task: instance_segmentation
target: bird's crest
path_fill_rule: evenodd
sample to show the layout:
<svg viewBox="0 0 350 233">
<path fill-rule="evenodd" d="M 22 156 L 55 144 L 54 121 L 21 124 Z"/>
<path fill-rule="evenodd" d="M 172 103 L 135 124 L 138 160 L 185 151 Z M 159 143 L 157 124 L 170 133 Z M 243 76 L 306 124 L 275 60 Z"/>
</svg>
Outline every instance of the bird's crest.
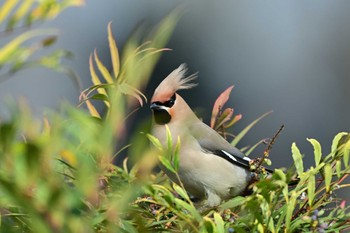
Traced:
<svg viewBox="0 0 350 233">
<path fill-rule="evenodd" d="M 159 85 L 156 89 L 153 98 L 161 99 L 170 97 L 177 91 L 183 89 L 189 89 L 197 85 L 196 83 L 190 83 L 197 77 L 196 73 L 186 77 L 185 76 L 187 69 L 186 64 L 181 64 L 178 68 L 171 72 Z"/>
</svg>

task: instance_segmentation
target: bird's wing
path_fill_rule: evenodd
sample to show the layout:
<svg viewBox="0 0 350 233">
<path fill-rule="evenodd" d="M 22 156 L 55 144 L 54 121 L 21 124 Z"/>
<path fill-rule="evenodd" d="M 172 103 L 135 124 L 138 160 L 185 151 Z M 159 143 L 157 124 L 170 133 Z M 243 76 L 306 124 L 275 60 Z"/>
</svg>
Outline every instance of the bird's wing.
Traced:
<svg viewBox="0 0 350 233">
<path fill-rule="evenodd" d="M 201 147 L 204 151 L 209 152 L 225 159 L 233 164 L 249 170 L 250 168 L 250 163 L 251 159 L 243 154 L 243 153 L 233 146 L 222 137 L 214 130 L 207 125 L 201 122 L 190 125 L 190 132 L 195 138 Z"/>
</svg>

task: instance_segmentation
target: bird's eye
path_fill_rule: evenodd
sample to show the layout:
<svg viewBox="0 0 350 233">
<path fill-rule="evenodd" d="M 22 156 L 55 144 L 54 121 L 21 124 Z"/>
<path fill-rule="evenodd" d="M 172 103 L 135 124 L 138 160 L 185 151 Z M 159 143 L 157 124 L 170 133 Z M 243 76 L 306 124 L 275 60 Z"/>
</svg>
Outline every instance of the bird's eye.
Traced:
<svg viewBox="0 0 350 233">
<path fill-rule="evenodd" d="M 176 94 L 175 94 L 170 98 L 169 103 L 169 105 L 172 106 L 174 105 L 176 98 Z"/>
<path fill-rule="evenodd" d="M 170 108 L 175 104 L 176 96 L 176 94 L 174 94 L 168 101 L 164 102 L 164 104 L 163 105 Z"/>
</svg>

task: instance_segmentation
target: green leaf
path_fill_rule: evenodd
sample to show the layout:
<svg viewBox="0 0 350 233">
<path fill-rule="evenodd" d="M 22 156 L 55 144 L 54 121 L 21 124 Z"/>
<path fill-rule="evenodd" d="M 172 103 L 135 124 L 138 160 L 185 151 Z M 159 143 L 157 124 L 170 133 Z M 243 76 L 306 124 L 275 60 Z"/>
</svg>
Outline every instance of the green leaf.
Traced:
<svg viewBox="0 0 350 233">
<path fill-rule="evenodd" d="M 25 16 L 29 11 L 34 1 L 35 0 L 25 0 L 27 1 L 22 1 L 21 5 L 17 8 L 16 12 L 12 15 L 8 22 L 6 29 L 9 30 L 13 29 L 13 28 L 17 23 L 20 19 L 24 18 Z M 10 1 L 11 3 L 11 0 Z"/>
<path fill-rule="evenodd" d="M 10 42 L 0 49 L 0 65 L 1 65 L 7 62 L 16 51 L 22 43 L 32 38 L 42 36 L 50 36 L 57 35 L 59 31 L 52 29 L 38 29 L 34 30 L 28 31 L 11 40 Z"/>
<path fill-rule="evenodd" d="M 314 149 L 314 157 L 315 161 L 315 165 L 317 168 L 321 160 L 322 154 L 322 149 L 320 144 L 317 140 L 313 139 L 307 139 L 312 145 Z"/>
<path fill-rule="evenodd" d="M 333 157 L 335 156 L 338 150 L 339 144 L 340 141 L 343 137 L 348 135 L 348 133 L 344 132 L 340 132 L 342 133 L 338 133 L 334 138 L 332 142 L 331 151 Z"/>
<path fill-rule="evenodd" d="M 176 171 L 168 158 L 163 155 L 161 155 L 160 154 L 159 159 L 161 163 L 166 169 L 175 174 L 176 174 Z"/>
<path fill-rule="evenodd" d="M 301 176 L 304 170 L 303 162 L 302 160 L 302 156 L 298 148 L 294 142 L 292 145 L 292 155 L 296 169 L 298 175 Z"/>
<path fill-rule="evenodd" d="M 286 229 L 285 227 L 286 232 L 290 232 L 290 226 L 293 214 L 295 208 L 296 202 L 298 196 L 296 192 L 294 190 L 292 191 L 291 192 L 291 196 L 289 202 L 287 206 L 285 220 Z"/>
<path fill-rule="evenodd" d="M 198 222 L 199 221 L 203 218 L 202 217 L 199 213 L 195 207 L 180 199 L 177 198 L 174 200 L 177 205 L 186 210 L 189 211 L 190 215 L 189 217 L 191 216 L 195 218 Z"/>
<path fill-rule="evenodd" d="M 343 159 L 345 167 L 349 166 L 350 149 L 350 140 L 348 140 L 345 145 L 343 151 Z"/>
<path fill-rule="evenodd" d="M 115 78 L 117 78 L 119 73 L 120 67 L 119 53 L 118 50 L 116 43 L 113 37 L 111 26 L 111 24 L 113 23 L 109 22 L 108 27 L 108 38 L 110 50 L 112 63 L 114 75 Z"/>
<path fill-rule="evenodd" d="M 313 203 L 315 195 L 315 187 L 316 183 L 315 178 L 314 169 L 312 166 L 308 172 L 310 175 L 307 186 L 308 194 L 308 202 L 310 207 L 314 206 L 313 205 Z"/>
<path fill-rule="evenodd" d="M 342 161 L 338 160 L 336 162 L 336 170 L 337 176 L 339 179 L 342 175 L 341 168 L 341 162 Z"/>
<path fill-rule="evenodd" d="M 97 93 L 99 94 L 95 94 L 90 97 L 90 99 L 101 100 L 108 101 L 108 96 L 104 95 L 106 94 L 101 94 Z"/>
<path fill-rule="evenodd" d="M 325 185 L 326 191 L 328 194 L 330 190 L 330 186 L 332 178 L 332 169 L 331 164 L 326 164 L 324 167 L 324 173 Z"/>
<path fill-rule="evenodd" d="M 234 139 L 231 143 L 233 146 L 236 146 L 239 142 L 250 130 L 250 129 L 262 119 L 271 113 L 273 111 L 269 111 L 271 112 L 268 112 L 264 114 L 255 120 L 241 131 Z"/>
<path fill-rule="evenodd" d="M 177 172 L 179 169 L 179 153 L 181 144 L 179 135 L 178 138 L 177 143 L 176 145 L 172 160 L 173 162 L 174 167 Z"/>
<path fill-rule="evenodd" d="M 2 23 L 5 19 L 11 12 L 14 7 L 15 7 L 18 2 L 18 0 L 7 0 L 0 8 L 0 23 Z"/>
<path fill-rule="evenodd" d="M 167 146 L 169 154 L 173 153 L 172 152 L 173 142 L 173 140 L 170 129 L 168 125 L 165 125 L 167 138 Z"/>
<path fill-rule="evenodd" d="M 87 99 L 88 100 L 85 100 L 86 105 L 90 114 L 92 114 L 90 115 L 99 119 L 101 119 L 101 117 L 99 113 L 92 103 L 91 102 L 91 101 Z"/>
<path fill-rule="evenodd" d="M 150 141 L 159 151 L 163 151 L 163 148 L 161 143 L 160 143 L 159 139 L 154 136 L 150 134 L 146 134 L 147 137 Z"/>
<path fill-rule="evenodd" d="M 214 212 L 214 219 L 216 227 L 218 233 L 225 232 L 224 223 L 224 222 L 220 214 L 216 212 Z"/>
<path fill-rule="evenodd" d="M 96 48 L 94 51 L 94 59 L 100 72 L 105 80 L 106 80 L 107 83 L 113 83 L 113 81 L 112 77 L 109 72 L 107 68 L 106 68 L 100 60 L 97 54 Z"/>
<path fill-rule="evenodd" d="M 187 190 L 185 190 L 175 183 L 173 183 L 173 187 L 176 192 L 184 199 L 187 201 L 191 200 L 190 199 L 186 191 Z"/>
<path fill-rule="evenodd" d="M 227 209 L 231 209 L 236 207 L 239 206 L 240 206 L 244 203 L 245 199 L 245 198 L 241 196 L 236 196 L 238 197 L 235 197 L 222 204 L 218 207 L 220 211 Z"/>
</svg>

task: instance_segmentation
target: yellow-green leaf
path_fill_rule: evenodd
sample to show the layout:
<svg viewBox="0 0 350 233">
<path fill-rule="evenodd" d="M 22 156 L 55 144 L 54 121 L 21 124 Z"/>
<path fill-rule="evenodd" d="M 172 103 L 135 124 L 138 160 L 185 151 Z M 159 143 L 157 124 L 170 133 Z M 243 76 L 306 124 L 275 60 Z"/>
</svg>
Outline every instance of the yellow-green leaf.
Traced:
<svg viewBox="0 0 350 233">
<path fill-rule="evenodd" d="M 176 174 L 176 172 L 169 159 L 163 155 L 160 155 L 159 158 L 160 161 L 163 166 L 169 171 L 175 174 Z"/>
<path fill-rule="evenodd" d="M 163 149 L 162 145 L 159 140 L 159 139 L 154 136 L 150 134 L 145 135 L 147 136 L 147 137 L 150 141 L 158 150 L 162 151 Z"/>
<path fill-rule="evenodd" d="M 330 190 L 330 186 L 332 178 L 332 168 L 330 164 L 326 164 L 324 167 L 324 173 L 325 185 L 326 191 L 328 194 Z"/>
<path fill-rule="evenodd" d="M 310 207 L 314 206 L 313 205 L 314 198 L 315 196 L 315 186 L 316 184 L 314 172 L 314 168 L 312 167 L 311 167 L 309 173 L 310 175 L 307 186 L 308 194 L 308 202 Z"/>
<path fill-rule="evenodd" d="M 182 208 L 188 211 L 189 211 L 190 214 L 188 215 L 194 217 L 195 219 L 199 221 L 202 220 L 202 216 L 199 213 L 195 207 L 180 199 L 177 198 L 174 200 L 176 204 L 180 206 Z"/>
<path fill-rule="evenodd" d="M 238 197 L 235 197 L 222 204 L 219 207 L 220 212 L 221 210 L 230 209 L 234 208 L 243 204 L 245 200 L 245 198 L 241 196 L 236 196 Z"/>
<path fill-rule="evenodd" d="M 292 145 L 292 155 L 296 169 L 297 172 L 299 176 L 301 176 L 304 170 L 303 162 L 302 160 L 302 156 L 298 148 L 294 142 Z"/>
<path fill-rule="evenodd" d="M 173 182 L 173 187 L 176 192 L 184 199 L 187 201 L 191 200 L 190 199 L 187 193 L 183 188 L 178 185 L 174 183 Z"/>
<path fill-rule="evenodd" d="M 24 17 L 29 11 L 34 1 L 35 0 L 25 0 L 27 1 L 22 1 L 21 5 L 20 5 L 16 11 L 11 17 L 7 24 L 7 29 L 11 29 L 16 25 L 18 21 Z M 14 0 L 13 2 L 15 2 Z"/>
<path fill-rule="evenodd" d="M 321 160 L 322 155 L 322 151 L 320 143 L 317 140 L 313 139 L 307 139 L 312 145 L 314 149 L 314 154 L 315 164 L 316 168 L 319 164 Z"/>
<path fill-rule="evenodd" d="M 101 82 L 95 71 L 93 62 L 92 57 L 92 55 L 90 55 L 89 62 L 89 67 L 92 83 L 95 85 L 101 85 Z M 102 94 L 106 96 L 108 96 L 105 88 L 101 87 L 96 89 L 98 93 Z M 105 104 L 109 109 L 110 105 L 108 101 L 104 101 Z"/>
<path fill-rule="evenodd" d="M 41 30 L 43 29 L 39 29 L 35 30 L 32 30 L 24 33 L 12 40 L 10 42 L 0 49 L 0 65 L 5 63 L 10 57 L 18 48 L 22 43 L 30 39 L 35 37 L 48 35 L 50 36 L 59 34 L 58 33 L 58 31 L 53 29 L 49 29 Z"/>
<path fill-rule="evenodd" d="M 11 12 L 14 7 L 15 7 L 18 2 L 18 0 L 7 0 L 0 8 L 0 23 L 2 23 Z"/>
<path fill-rule="evenodd" d="M 340 178 L 342 174 L 341 173 L 341 160 L 337 160 L 336 163 L 336 169 L 337 177 Z"/>
<path fill-rule="evenodd" d="M 106 80 L 107 83 L 113 83 L 113 80 L 111 75 L 108 70 L 103 64 L 100 60 L 97 54 L 96 48 L 94 51 L 94 59 L 100 72 L 105 80 Z"/>
<path fill-rule="evenodd" d="M 343 158 L 344 164 L 346 167 L 349 166 L 350 149 L 350 140 L 348 140 L 345 145 L 343 151 Z"/>
<path fill-rule="evenodd" d="M 289 232 L 291 222 L 293 214 L 295 208 L 296 200 L 298 196 L 296 192 L 292 190 L 291 195 L 288 205 L 287 206 L 285 221 L 286 219 L 285 223 L 286 227 L 285 228 L 286 232 Z"/>
<path fill-rule="evenodd" d="M 180 158 L 179 154 L 181 143 L 179 135 L 177 141 L 173 156 L 173 161 L 174 167 L 176 170 L 177 172 L 179 168 L 179 163 L 180 161 L 179 156 Z"/>
<path fill-rule="evenodd" d="M 94 117 L 101 118 L 100 114 L 98 112 L 91 102 L 89 101 L 91 100 L 86 100 L 85 102 L 89 111 L 90 114 Z"/>
<path fill-rule="evenodd" d="M 108 38 L 110 50 L 112 63 L 114 75 L 115 78 L 117 78 L 119 73 L 120 65 L 119 54 L 117 46 L 115 41 L 113 37 L 111 26 L 112 23 L 110 22 L 108 25 Z"/>
<path fill-rule="evenodd" d="M 220 214 L 216 212 L 214 212 L 214 219 L 216 227 L 218 233 L 225 232 L 224 223 L 224 222 Z"/>
<path fill-rule="evenodd" d="M 334 138 L 332 142 L 331 151 L 331 152 L 334 157 L 337 152 L 340 140 L 345 136 L 349 134 L 345 132 L 341 132 L 337 134 Z"/>
</svg>

